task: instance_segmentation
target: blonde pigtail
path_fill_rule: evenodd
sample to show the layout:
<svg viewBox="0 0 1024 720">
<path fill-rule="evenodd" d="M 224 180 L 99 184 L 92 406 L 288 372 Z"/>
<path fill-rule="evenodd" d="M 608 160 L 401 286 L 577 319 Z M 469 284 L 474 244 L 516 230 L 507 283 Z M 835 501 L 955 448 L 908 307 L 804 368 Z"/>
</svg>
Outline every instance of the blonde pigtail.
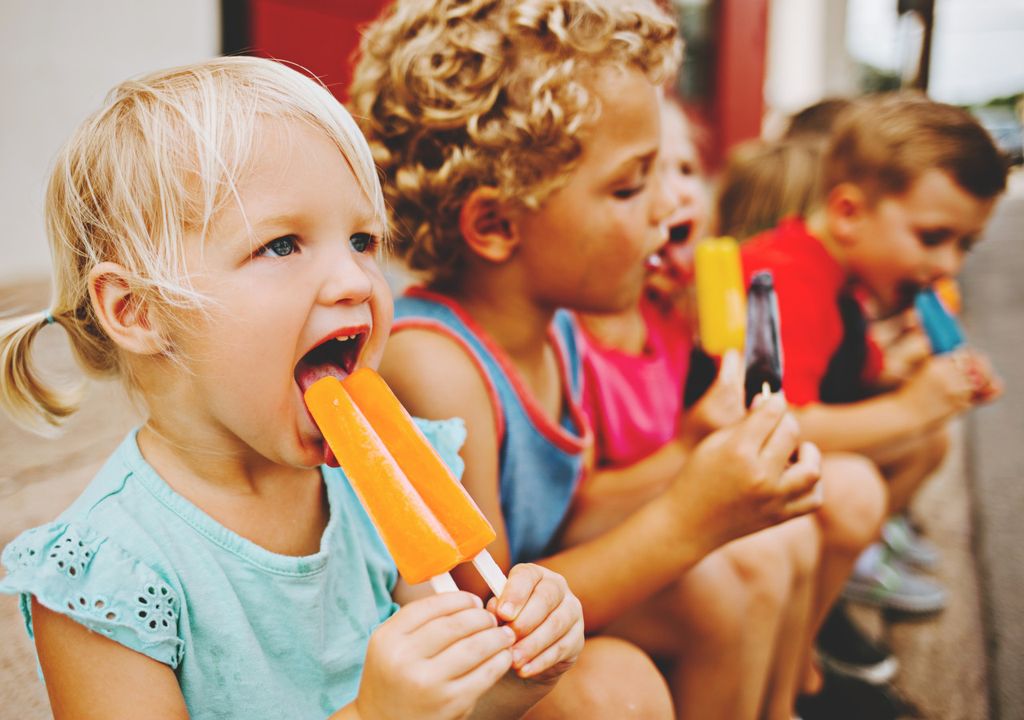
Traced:
<svg viewBox="0 0 1024 720">
<path fill-rule="evenodd" d="M 0 404 L 15 422 L 29 430 L 42 434 L 53 435 L 60 427 L 78 408 L 82 392 L 81 386 L 73 388 L 57 387 L 44 380 L 34 366 L 31 354 L 32 344 L 41 329 L 58 321 L 48 311 L 9 318 L 0 319 Z"/>
</svg>

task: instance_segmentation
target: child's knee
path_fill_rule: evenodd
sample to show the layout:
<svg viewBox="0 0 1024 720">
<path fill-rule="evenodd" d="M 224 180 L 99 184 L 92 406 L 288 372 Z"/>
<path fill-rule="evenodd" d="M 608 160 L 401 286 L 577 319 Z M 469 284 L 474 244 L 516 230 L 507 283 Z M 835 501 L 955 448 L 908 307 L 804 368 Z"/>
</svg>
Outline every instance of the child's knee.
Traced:
<svg viewBox="0 0 1024 720">
<path fill-rule="evenodd" d="M 742 593 L 746 596 L 748 605 L 766 612 L 774 608 L 780 611 L 791 593 L 794 581 L 805 569 L 801 568 L 801 557 L 810 564 L 812 555 L 801 551 L 798 545 L 803 533 L 796 532 L 797 526 L 788 527 L 788 525 L 768 529 L 744 538 L 728 547 L 729 559 L 742 586 Z M 808 542 L 808 550 L 816 545 L 817 539 L 808 534 L 803 538 Z M 744 608 L 738 622 L 742 628 L 747 614 Z"/>
<path fill-rule="evenodd" d="M 674 716 L 670 692 L 665 680 L 649 656 L 633 644 L 617 638 L 603 636 L 588 639 L 577 663 L 561 680 L 552 695 L 557 702 L 557 709 L 552 705 L 543 703 L 525 717 L 531 720 L 584 717 L 590 720 L 616 720 L 629 718 L 667 720 Z"/>
<path fill-rule="evenodd" d="M 680 640 L 684 641 L 688 637 L 704 645 L 710 642 L 715 644 L 728 645 L 739 641 L 750 600 L 749 588 L 731 556 L 731 546 L 727 546 L 708 555 L 676 583 L 673 607 L 675 624 L 679 629 Z"/>
<path fill-rule="evenodd" d="M 884 478 L 874 463 L 861 455 L 846 453 L 830 453 L 824 456 L 822 463 L 822 479 L 825 500 L 816 515 L 821 527 L 825 546 L 830 551 L 857 553 L 877 539 L 886 516 L 888 505 L 888 489 Z"/>
</svg>

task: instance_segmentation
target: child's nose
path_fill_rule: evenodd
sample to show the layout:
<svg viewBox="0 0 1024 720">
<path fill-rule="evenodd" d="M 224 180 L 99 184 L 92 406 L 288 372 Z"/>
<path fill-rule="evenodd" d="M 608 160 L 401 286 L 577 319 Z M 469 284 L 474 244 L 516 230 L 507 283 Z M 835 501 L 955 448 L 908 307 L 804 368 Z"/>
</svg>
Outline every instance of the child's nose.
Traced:
<svg viewBox="0 0 1024 720">
<path fill-rule="evenodd" d="M 373 282 L 370 272 L 363 265 L 355 252 L 349 250 L 332 256 L 326 268 L 326 275 L 322 284 L 320 299 L 323 304 L 332 305 L 340 303 L 359 304 L 367 301 L 372 294 Z M 372 258 L 367 257 L 365 261 L 373 263 Z"/>
<path fill-rule="evenodd" d="M 661 178 L 655 179 L 654 196 L 651 209 L 651 220 L 653 225 L 661 225 L 674 211 L 680 204 L 678 196 L 672 190 L 672 183 L 667 182 Z"/>
<path fill-rule="evenodd" d="M 938 278 L 955 276 L 959 271 L 963 262 L 964 256 L 963 252 L 956 243 L 947 243 L 940 248 L 936 249 L 932 256 L 933 274 Z"/>
</svg>

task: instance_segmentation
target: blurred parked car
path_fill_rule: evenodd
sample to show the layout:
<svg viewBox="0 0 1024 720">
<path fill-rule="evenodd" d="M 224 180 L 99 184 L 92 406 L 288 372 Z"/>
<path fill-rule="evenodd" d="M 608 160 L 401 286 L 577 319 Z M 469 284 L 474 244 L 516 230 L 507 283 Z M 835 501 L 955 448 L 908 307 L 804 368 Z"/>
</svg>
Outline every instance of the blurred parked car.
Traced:
<svg viewBox="0 0 1024 720">
<path fill-rule="evenodd" d="M 1024 163 L 1024 128 L 1021 123 L 1021 119 L 1013 109 L 1005 106 L 986 106 L 971 109 L 971 111 L 983 126 L 989 131 L 998 147 L 1004 152 L 1010 163 L 1016 165 Z"/>
</svg>

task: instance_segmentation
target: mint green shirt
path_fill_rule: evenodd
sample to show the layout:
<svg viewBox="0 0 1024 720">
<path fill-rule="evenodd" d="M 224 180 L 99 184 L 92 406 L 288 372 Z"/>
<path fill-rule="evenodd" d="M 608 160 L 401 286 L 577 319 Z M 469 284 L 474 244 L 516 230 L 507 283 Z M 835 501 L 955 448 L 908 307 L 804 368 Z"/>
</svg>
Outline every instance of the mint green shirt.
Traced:
<svg viewBox="0 0 1024 720">
<path fill-rule="evenodd" d="M 43 605 L 174 669 L 192 718 L 286 718 L 297 720 L 324 718 L 355 698 L 370 633 L 398 609 L 391 596 L 398 571 L 341 470 L 322 467 L 331 513 L 317 553 L 303 557 L 274 554 L 222 526 L 167 485 L 139 453 L 134 431 L 125 439 L 83 493 L 56 521 L 25 531 L 3 550 L 2 562 L 9 572 L 0 582 L 0 592 L 19 595 L 28 633 L 32 636 L 31 594 Z M 463 466 L 457 452 L 466 435 L 462 422 L 421 422 L 420 426 L 448 464 L 460 475 Z"/>
</svg>

